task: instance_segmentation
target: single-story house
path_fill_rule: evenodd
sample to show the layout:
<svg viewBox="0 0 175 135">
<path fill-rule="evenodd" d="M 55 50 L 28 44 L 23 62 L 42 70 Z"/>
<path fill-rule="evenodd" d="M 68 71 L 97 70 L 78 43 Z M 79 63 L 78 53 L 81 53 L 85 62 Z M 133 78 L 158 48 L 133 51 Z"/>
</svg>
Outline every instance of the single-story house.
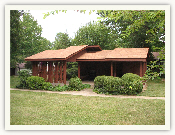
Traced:
<svg viewBox="0 0 175 135">
<path fill-rule="evenodd" d="M 47 81 L 53 83 L 57 83 L 58 81 L 62 83 L 66 84 L 66 62 L 78 62 L 78 77 L 85 80 L 92 80 L 97 76 L 103 75 L 119 77 L 126 73 L 133 73 L 138 75 L 142 77 L 144 74 L 146 70 L 147 66 L 147 62 L 148 52 L 149 48 L 116 48 L 113 50 L 102 50 L 99 45 L 90 46 L 86 45 L 81 45 L 79 46 L 71 46 L 65 49 L 53 50 L 46 50 L 42 52 L 36 54 L 29 57 L 25 58 L 26 61 L 32 61 L 32 73 L 34 76 L 38 76 L 42 77 Z"/>
</svg>

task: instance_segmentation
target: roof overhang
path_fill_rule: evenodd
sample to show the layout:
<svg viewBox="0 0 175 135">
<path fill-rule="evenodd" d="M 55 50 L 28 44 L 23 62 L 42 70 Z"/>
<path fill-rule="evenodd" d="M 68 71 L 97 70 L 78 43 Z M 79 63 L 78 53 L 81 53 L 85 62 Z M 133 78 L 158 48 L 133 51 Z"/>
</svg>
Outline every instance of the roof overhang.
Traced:
<svg viewBox="0 0 175 135">
<path fill-rule="evenodd" d="M 63 61 L 67 59 L 63 59 L 59 58 L 61 59 L 58 58 L 56 59 L 25 59 L 25 61 Z"/>
<path fill-rule="evenodd" d="M 119 58 L 117 59 L 77 59 L 77 62 L 90 61 L 114 61 L 118 62 L 116 61 L 121 62 L 146 62 L 146 58 L 137 58 L 139 59 L 135 58 L 133 59 L 123 58 Z"/>
</svg>

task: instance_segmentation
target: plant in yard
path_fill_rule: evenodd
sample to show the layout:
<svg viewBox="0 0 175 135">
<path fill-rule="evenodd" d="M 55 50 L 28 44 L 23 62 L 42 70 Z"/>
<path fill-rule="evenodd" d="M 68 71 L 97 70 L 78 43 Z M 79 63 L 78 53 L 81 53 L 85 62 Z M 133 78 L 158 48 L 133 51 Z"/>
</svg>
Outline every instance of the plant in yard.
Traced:
<svg viewBox="0 0 175 135">
<path fill-rule="evenodd" d="M 140 76 L 131 73 L 127 73 L 123 75 L 122 78 L 110 76 L 97 76 L 94 81 L 94 92 L 98 93 L 109 94 L 115 95 L 120 94 L 135 95 L 141 92 L 143 88 L 143 85 Z"/>
<path fill-rule="evenodd" d="M 142 92 L 143 86 L 143 84 L 140 76 L 132 73 L 127 73 L 123 75 L 122 78 L 124 86 L 123 89 L 123 94 L 134 95 L 139 93 Z"/>
<path fill-rule="evenodd" d="M 82 89 L 82 82 L 80 78 L 76 77 L 75 78 L 71 78 L 69 82 L 69 85 L 68 86 L 73 90 L 77 90 L 78 91 Z"/>
<path fill-rule="evenodd" d="M 26 82 L 27 82 L 29 90 L 30 89 L 34 89 L 32 90 L 41 89 L 44 88 L 42 86 L 45 81 L 44 78 L 36 76 L 30 76 L 32 77 L 28 77 Z M 48 84 L 47 83 L 47 85 L 48 85 Z"/>
<path fill-rule="evenodd" d="M 42 85 L 42 90 L 49 90 L 54 86 L 49 82 L 43 82 Z"/>
<path fill-rule="evenodd" d="M 30 77 L 30 72 L 27 70 L 21 70 L 23 71 L 18 71 L 20 82 L 21 83 L 17 86 L 15 87 L 20 88 L 27 88 L 28 87 L 27 82 L 26 82 L 28 77 Z"/>
<path fill-rule="evenodd" d="M 127 73 L 123 75 L 122 78 L 124 81 L 131 81 L 136 80 L 140 80 L 141 78 L 139 75 L 131 73 Z"/>
<path fill-rule="evenodd" d="M 91 88 L 91 85 L 89 84 L 82 84 L 82 89 L 89 88 Z"/>
<path fill-rule="evenodd" d="M 67 85 L 62 86 L 58 85 L 58 86 L 53 87 L 52 91 L 61 91 L 59 92 L 63 91 L 66 91 L 70 89 Z"/>
<path fill-rule="evenodd" d="M 142 82 L 138 80 L 135 80 L 131 81 L 124 81 L 123 94 L 131 95 L 135 95 L 141 92 L 142 92 L 143 86 Z"/>
</svg>

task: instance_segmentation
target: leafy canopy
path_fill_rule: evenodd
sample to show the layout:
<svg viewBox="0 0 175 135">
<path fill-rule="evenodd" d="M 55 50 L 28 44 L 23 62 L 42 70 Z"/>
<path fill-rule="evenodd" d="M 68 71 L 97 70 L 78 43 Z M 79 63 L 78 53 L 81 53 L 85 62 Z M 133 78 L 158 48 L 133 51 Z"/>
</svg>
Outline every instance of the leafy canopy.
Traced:
<svg viewBox="0 0 175 135">
<path fill-rule="evenodd" d="M 100 23 L 92 22 L 94 23 L 90 22 L 89 23 L 85 25 L 87 26 L 80 27 L 78 31 L 76 32 L 75 37 L 73 40 L 73 44 L 76 45 L 80 45 L 84 44 L 89 45 L 101 45 L 99 46 L 103 49 L 113 49 L 117 47 L 118 47 L 116 42 L 117 34 L 112 34 L 111 29 Z"/>
</svg>

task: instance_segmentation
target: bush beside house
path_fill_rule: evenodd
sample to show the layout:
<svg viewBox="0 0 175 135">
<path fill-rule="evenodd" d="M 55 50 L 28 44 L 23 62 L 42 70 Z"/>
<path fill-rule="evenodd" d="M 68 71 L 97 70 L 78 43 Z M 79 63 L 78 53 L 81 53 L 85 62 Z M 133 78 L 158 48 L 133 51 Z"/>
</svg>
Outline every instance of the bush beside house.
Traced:
<svg viewBox="0 0 175 135">
<path fill-rule="evenodd" d="M 97 76 L 94 80 L 94 92 L 99 93 L 116 95 L 120 94 L 135 95 L 141 92 L 142 92 L 143 86 L 142 80 L 141 80 L 140 76 L 137 75 L 132 73 L 125 73 L 121 78 L 117 77 L 109 76 Z M 30 71 L 24 70 L 23 71 L 19 71 L 20 84 L 17 86 L 15 87 L 19 88 L 23 88 L 37 90 L 41 90 L 60 91 L 71 91 L 69 90 L 79 91 L 86 88 L 90 88 L 91 86 L 88 84 L 82 84 L 82 83 L 81 79 L 77 77 L 73 78 L 70 79 L 68 87 L 67 85 L 62 86 L 58 85 L 59 86 L 54 86 L 49 82 L 45 82 L 44 78 L 36 76 L 31 76 L 29 72 Z"/>
<path fill-rule="evenodd" d="M 69 90 L 79 91 L 86 88 L 90 88 L 91 86 L 88 84 L 82 84 L 81 78 L 80 80 L 78 77 L 72 78 L 70 79 L 68 87 L 67 85 L 62 86 L 58 85 L 59 86 L 54 86 L 49 82 L 45 82 L 44 78 L 42 77 L 35 76 L 31 76 L 29 71 L 25 70 L 23 70 L 18 72 L 20 80 L 20 84 L 17 86 L 15 87 L 23 89 L 26 88 L 24 89 L 38 90 L 42 90 L 59 91 L 71 91 Z"/>
<path fill-rule="evenodd" d="M 97 76 L 94 81 L 94 92 L 98 93 L 109 94 L 116 95 L 120 94 L 135 95 L 141 92 L 143 88 L 143 84 L 141 79 L 138 75 L 130 73 L 125 73 L 121 78 L 117 77 L 109 76 Z"/>
</svg>

